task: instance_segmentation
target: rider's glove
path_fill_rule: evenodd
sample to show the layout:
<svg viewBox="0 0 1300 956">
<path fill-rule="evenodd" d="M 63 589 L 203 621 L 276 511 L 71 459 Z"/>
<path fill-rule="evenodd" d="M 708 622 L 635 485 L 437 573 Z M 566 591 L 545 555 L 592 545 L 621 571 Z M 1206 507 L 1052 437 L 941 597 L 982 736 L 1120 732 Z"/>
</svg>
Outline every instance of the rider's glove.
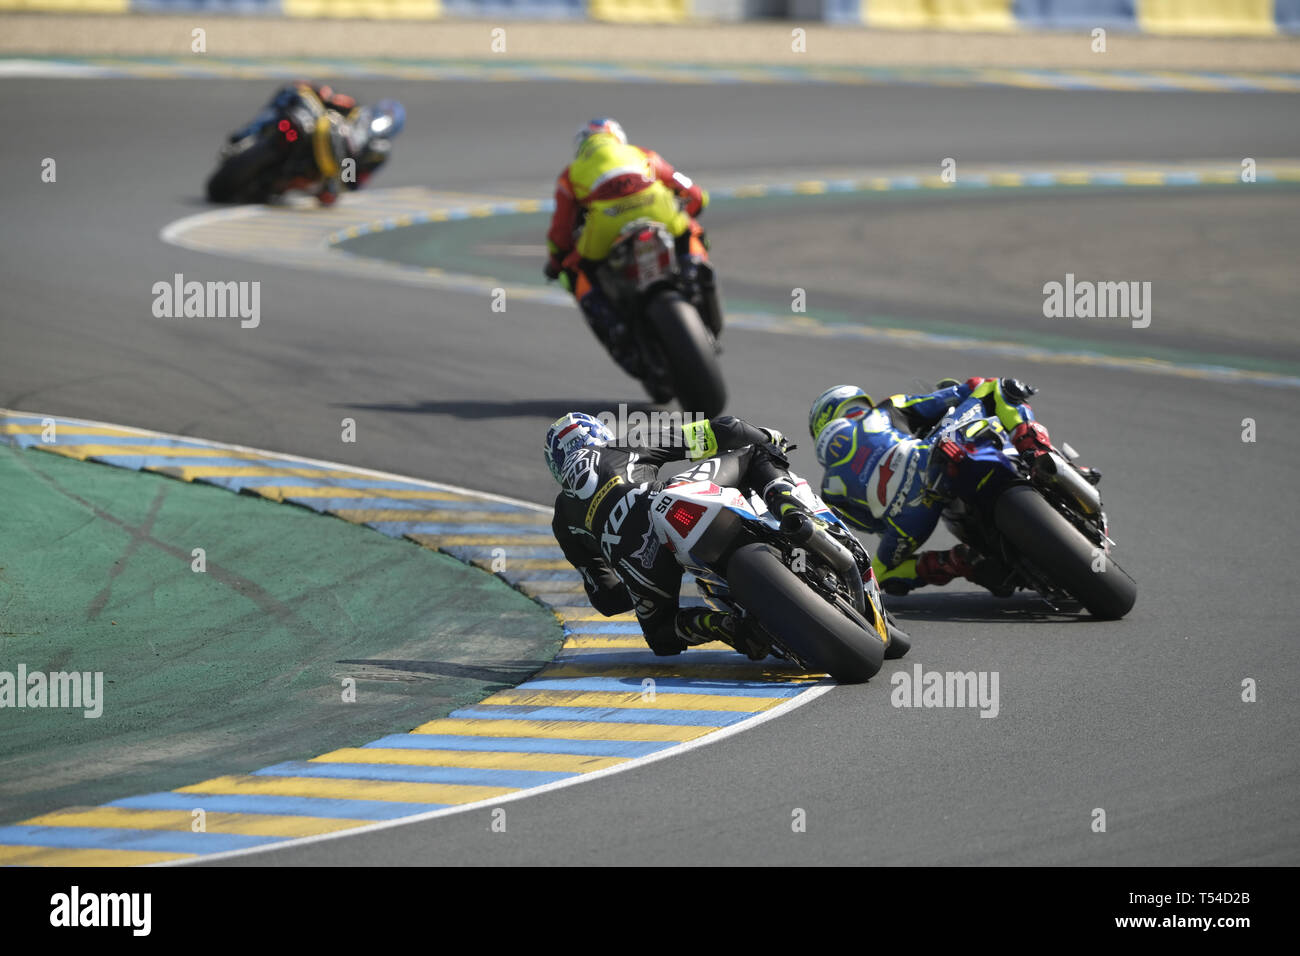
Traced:
<svg viewBox="0 0 1300 956">
<path fill-rule="evenodd" d="M 1051 442 L 1049 434 L 1045 427 L 1035 421 L 1020 423 L 1012 432 L 1010 437 L 1014 446 L 1026 460 L 1031 460 L 1039 455 L 1055 450 Z"/>
<path fill-rule="evenodd" d="M 762 427 L 759 428 L 766 436 L 769 443 L 774 446 L 783 455 L 797 447 L 790 444 L 787 438 L 778 430 Z"/>
<path fill-rule="evenodd" d="M 698 216 L 707 206 L 709 201 L 708 193 L 697 185 L 693 185 L 685 192 L 685 212 L 692 217 Z"/>
<path fill-rule="evenodd" d="M 551 255 L 545 265 L 543 270 L 545 277 L 549 280 L 555 280 L 559 278 L 563 270 L 560 258 L 555 255 Z"/>
<path fill-rule="evenodd" d="M 1022 404 L 1031 396 L 1036 393 L 1037 389 L 1016 379 L 1004 378 L 1000 382 L 1003 393 L 1012 404 Z"/>
</svg>

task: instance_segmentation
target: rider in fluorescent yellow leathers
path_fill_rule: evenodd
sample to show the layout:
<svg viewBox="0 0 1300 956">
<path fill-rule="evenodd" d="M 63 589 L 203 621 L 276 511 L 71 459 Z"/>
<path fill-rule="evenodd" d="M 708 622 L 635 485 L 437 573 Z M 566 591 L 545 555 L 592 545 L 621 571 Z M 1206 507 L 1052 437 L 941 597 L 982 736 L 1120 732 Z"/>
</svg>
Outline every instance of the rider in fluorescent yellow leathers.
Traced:
<svg viewBox="0 0 1300 956">
<path fill-rule="evenodd" d="M 708 205 L 708 194 L 656 153 L 629 144 L 620 124 L 611 119 L 596 119 L 579 129 L 576 159 L 558 176 L 555 194 L 555 208 L 547 237 L 550 257 L 544 271 L 548 278 L 558 279 L 572 292 L 594 332 L 621 366 L 632 375 L 640 377 L 640 358 L 624 323 L 594 280 L 594 271 L 608 255 L 622 228 L 638 218 L 662 222 L 676 239 L 678 258 L 708 261 L 703 233 L 694 217 Z M 721 331 L 721 315 L 714 287 L 705 288 L 707 306 L 702 317 L 715 336 Z"/>
</svg>

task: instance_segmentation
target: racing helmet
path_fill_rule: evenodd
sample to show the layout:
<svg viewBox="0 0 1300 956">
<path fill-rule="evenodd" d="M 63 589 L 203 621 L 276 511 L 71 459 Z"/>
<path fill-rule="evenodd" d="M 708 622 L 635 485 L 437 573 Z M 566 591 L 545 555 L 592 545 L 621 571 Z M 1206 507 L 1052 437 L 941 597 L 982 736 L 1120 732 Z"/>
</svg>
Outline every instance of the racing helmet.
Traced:
<svg viewBox="0 0 1300 956">
<path fill-rule="evenodd" d="M 824 428 L 832 421 L 844 417 L 849 409 L 855 406 L 873 407 L 874 403 L 869 395 L 859 387 L 848 385 L 839 385 L 824 391 L 812 404 L 809 415 L 809 429 L 812 438 L 817 439 Z"/>
<path fill-rule="evenodd" d="M 578 129 L 574 140 L 575 152 L 581 149 L 586 140 L 593 135 L 603 134 L 612 135 L 620 144 L 627 145 L 628 139 L 621 125 L 616 120 L 606 117 L 592 119 Z"/>
<path fill-rule="evenodd" d="M 615 435 L 603 422 L 585 413 L 573 412 L 561 417 L 549 427 L 545 442 L 545 460 L 555 480 L 567 491 L 577 491 L 584 483 L 574 470 L 575 457 L 582 449 L 603 446 L 615 441 Z"/>
</svg>

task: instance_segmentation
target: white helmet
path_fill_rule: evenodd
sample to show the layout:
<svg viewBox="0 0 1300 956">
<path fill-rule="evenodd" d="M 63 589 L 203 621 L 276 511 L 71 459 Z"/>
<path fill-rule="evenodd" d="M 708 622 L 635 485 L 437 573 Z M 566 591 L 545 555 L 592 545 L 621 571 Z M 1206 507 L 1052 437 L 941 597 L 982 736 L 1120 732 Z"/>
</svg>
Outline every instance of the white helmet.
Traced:
<svg viewBox="0 0 1300 956">
<path fill-rule="evenodd" d="M 613 136 L 623 145 L 628 144 L 628 139 L 621 125 L 615 119 L 605 117 L 592 119 L 581 127 L 575 136 L 575 151 L 580 150 L 584 142 L 590 137 L 597 134 L 608 134 Z"/>
</svg>

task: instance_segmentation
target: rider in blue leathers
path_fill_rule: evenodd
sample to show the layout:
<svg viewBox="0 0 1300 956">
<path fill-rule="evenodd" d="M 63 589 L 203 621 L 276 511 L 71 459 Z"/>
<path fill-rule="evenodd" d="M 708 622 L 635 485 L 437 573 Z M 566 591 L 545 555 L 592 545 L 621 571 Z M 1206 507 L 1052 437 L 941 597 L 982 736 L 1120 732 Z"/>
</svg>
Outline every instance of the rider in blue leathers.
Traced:
<svg viewBox="0 0 1300 956">
<path fill-rule="evenodd" d="M 936 392 L 919 395 L 894 395 L 877 405 L 860 388 L 840 385 L 821 394 L 810 410 L 810 431 L 816 440 L 816 457 L 825 470 L 821 495 L 849 523 L 881 537 L 873 559 L 873 569 L 883 591 L 900 595 L 923 585 L 945 585 L 957 577 L 967 578 L 1003 596 L 1012 593 L 1004 584 L 1010 571 L 993 557 L 980 555 L 964 543 L 946 551 L 917 551 L 934 530 L 948 501 L 930 488 L 931 459 L 937 455 L 923 436 L 953 408 L 956 417 L 976 402 L 982 406 L 982 414 L 997 420 L 1021 455 L 1030 458 L 1053 449 L 1046 429 L 1034 419 L 1033 411 L 1025 401 L 1035 390 L 1014 379 L 972 378 L 960 384 L 948 379 Z"/>
</svg>

